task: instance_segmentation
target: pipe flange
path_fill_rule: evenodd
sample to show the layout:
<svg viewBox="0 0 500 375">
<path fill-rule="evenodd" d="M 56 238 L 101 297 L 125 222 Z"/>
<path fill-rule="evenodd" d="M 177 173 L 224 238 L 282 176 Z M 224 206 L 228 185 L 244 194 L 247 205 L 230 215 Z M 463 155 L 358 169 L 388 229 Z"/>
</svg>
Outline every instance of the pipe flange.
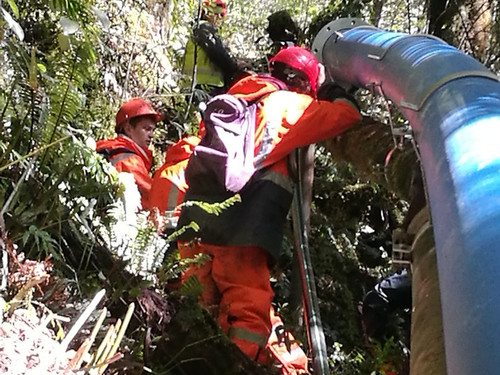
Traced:
<svg viewBox="0 0 500 375">
<path fill-rule="evenodd" d="M 374 27 L 360 18 L 346 17 L 347 18 L 342 18 L 332 21 L 323 27 L 319 32 L 315 38 L 313 42 L 311 50 L 319 61 L 322 63 L 322 56 L 323 48 L 329 38 L 334 34 L 341 36 L 341 31 L 352 29 L 356 27 L 363 26 L 367 26 Z"/>
</svg>

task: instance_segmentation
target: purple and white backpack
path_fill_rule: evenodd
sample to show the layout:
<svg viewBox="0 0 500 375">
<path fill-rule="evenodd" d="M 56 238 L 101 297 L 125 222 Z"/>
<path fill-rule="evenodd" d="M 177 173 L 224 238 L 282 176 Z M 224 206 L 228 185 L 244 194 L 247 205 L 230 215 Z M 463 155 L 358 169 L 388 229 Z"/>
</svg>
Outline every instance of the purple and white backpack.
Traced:
<svg viewBox="0 0 500 375">
<path fill-rule="evenodd" d="M 258 106 L 262 98 L 269 93 L 249 103 L 245 100 L 230 94 L 224 94 L 218 95 L 209 100 L 203 113 L 203 120 L 206 132 L 200 143 L 196 146 L 186 169 L 186 180 L 189 186 L 196 186 L 197 191 L 201 189 L 210 192 L 239 192 L 247 183 L 259 167 L 255 160 L 262 159 L 262 155 L 254 159 L 256 115 Z M 265 77 L 274 83 L 278 89 L 287 88 L 281 81 L 277 81 L 271 77 Z"/>
</svg>

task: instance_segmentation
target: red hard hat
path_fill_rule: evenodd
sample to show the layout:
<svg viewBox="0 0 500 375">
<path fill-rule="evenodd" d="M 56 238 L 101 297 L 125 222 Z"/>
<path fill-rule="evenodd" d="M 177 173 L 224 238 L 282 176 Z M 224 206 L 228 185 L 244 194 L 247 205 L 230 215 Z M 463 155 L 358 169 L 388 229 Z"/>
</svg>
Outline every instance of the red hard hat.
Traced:
<svg viewBox="0 0 500 375">
<path fill-rule="evenodd" d="M 116 116 L 116 123 L 115 130 L 122 124 L 126 121 L 132 118 L 140 116 L 150 115 L 154 116 L 155 122 L 159 122 L 163 119 L 163 115 L 156 112 L 152 107 L 150 103 L 141 98 L 133 98 L 122 105 L 119 110 Z"/>
<path fill-rule="evenodd" d="M 224 18 L 227 14 L 227 8 L 226 3 L 222 0 L 206 0 L 204 3 L 205 8 L 210 9 L 210 8 L 214 8 L 218 6 L 222 7 L 222 15 Z"/>
<path fill-rule="evenodd" d="M 280 50 L 272 59 L 271 57 L 270 62 L 280 62 L 304 73 L 308 78 L 313 92 L 317 92 L 318 79 L 320 72 L 320 66 L 315 56 L 307 49 L 303 47 L 293 46 Z"/>
</svg>

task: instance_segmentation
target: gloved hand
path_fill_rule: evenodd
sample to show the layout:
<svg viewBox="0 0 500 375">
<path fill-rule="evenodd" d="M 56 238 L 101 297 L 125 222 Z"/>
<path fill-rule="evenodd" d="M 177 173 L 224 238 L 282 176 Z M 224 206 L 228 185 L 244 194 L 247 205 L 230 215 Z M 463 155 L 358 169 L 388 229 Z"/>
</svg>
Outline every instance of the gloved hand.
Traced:
<svg viewBox="0 0 500 375">
<path fill-rule="evenodd" d="M 203 90 L 195 88 L 193 92 L 193 103 L 197 106 L 202 102 L 206 103 L 207 102 L 211 99 L 211 95 L 206 92 Z"/>
<path fill-rule="evenodd" d="M 322 100 L 333 101 L 339 98 L 343 98 L 347 95 L 346 91 L 341 86 L 334 82 L 330 81 L 331 82 L 326 82 L 319 87 L 317 93 L 317 99 Z"/>
<path fill-rule="evenodd" d="M 253 68 L 251 63 L 247 61 L 240 59 L 237 60 L 238 69 L 241 71 L 251 71 Z"/>
<path fill-rule="evenodd" d="M 359 105 L 353 95 L 349 94 L 345 89 L 338 84 L 332 81 L 328 81 L 330 82 L 326 82 L 319 87 L 317 93 L 317 100 L 324 100 L 332 102 L 336 100 L 341 99 L 347 100 L 357 107 L 358 111 L 360 111 Z"/>
</svg>

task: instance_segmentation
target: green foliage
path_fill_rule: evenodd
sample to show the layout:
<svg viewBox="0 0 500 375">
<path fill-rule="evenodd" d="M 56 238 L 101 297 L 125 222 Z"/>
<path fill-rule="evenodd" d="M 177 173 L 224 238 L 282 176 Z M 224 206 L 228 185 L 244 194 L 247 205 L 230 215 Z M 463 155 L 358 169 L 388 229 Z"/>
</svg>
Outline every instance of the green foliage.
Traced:
<svg viewBox="0 0 500 375">
<path fill-rule="evenodd" d="M 19 12 L 18 8 L 16 4 L 13 0 L 7 0 L 7 2 L 10 7 L 16 18 L 19 18 Z"/>
<path fill-rule="evenodd" d="M 312 20 L 307 31 L 307 37 L 311 43 L 323 26 L 332 21 L 338 18 L 347 17 L 359 17 L 363 18 L 362 13 L 364 3 L 360 1 L 351 1 L 331 0 L 328 5 L 316 14 Z"/>
<path fill-rule="evenodd" d="M 203 286 L 196 275 L 192 275 L 191 277 L 184 281 L 179 291 L 182 295 L 194 297 L 194 298 L 198 298 L 202 295 L 204 288 Z"/>
<path fill-rule="evenodd" d="M 181 207 L 186 206 L 192 206 L 194 205 L 199 207 L 208 213 L 218 216 L 223 210 L 228 208 L 234 204 L 241 201 L 241 197 L 239 194 L 235 194 L 235 195 L 229 198 L 222 202 L 218 203 L 209 203 L 201 201 L 189 201 L 182 203 Z"/>
<path fill-rule="evenodd" d="M 397 198 L 379 186 L 365 182 L 354 172 L 350 166 L 335 164 L 322 152 L 317 155 L 310 240 L 311 254 L 318 285 L 318 294 L 323 302 L 321 306 L 323 322 L 334 338 L 350 349 L 361 339 L 357 306 L 369 288 L 374 284 L 376 279 L 389 270 L 388 259 L 391 253 L 391 231 L 397 224 L 396 218 L 400 215 L 398 211 Z"/>
<path fill-rule="evenodd" d="M 179 253 L 176 249 L 176 251 L 171 251 L 166 254 L 162 265 L 157 273 L 158 281 L 158 285 L 166 285 L 170 281 L 179 278 L 182 272 L 186 270 L 190 265 L 181 262 Z"/>
<path fill-rule="evenodd" d="M 28 240 L 32 239 L 36 248 L 36 253 L 42 256 L 44 255 L 47 256 L 52 255 L 56 260 L 60 261 L 60 251 L 56 251 L 57 244 L 53 238 L 51 237 L 49 233 L 43 230 L 38 229 L 35 225 L 31 225 L 28 229 L 23 235 L 23 239 L 22 243 L 25 248 Z"/>
<path fill-rule="evenodd" d="M 2 78 L 0 85 L 1 126 L 5 151 L 0 156 L 0 177 L 5 185 L 1 190 L 2 213 L 9 212 L 5 220 L 5 229 L 15 242 L 21 240 L 22 249 L 31 257 L 42 258 L 50 253 L 56 262 L 65 262 L 64 252 L 71 242 L 67 236 L 80 238 L 82 248 L 86 248 L 99 219 L 97 211 L 113 201 L 114 180 L 108 173 L 109 167 L 103 165 L 93 150 L 87 146 L 87 125 L 78 121 L 85 108 L 86 91 L 85 86 L 95 72 L 96 53 L 93 46 L 98 30 L 91 21 L 90 3 L 81 1 L 69 1 L 33 2 L 28 1 L 18 4 L 19 17 L 26 36 L 23 42 L 6 35 L 2 41 Z M 73 18 L 77 28 L 71 33 L 65 30 L 62 15 Z M 69 49 L 61 49 L 55 39 L 66 32 Z"/>
<path fill-rule="evenodd" d="M 330 367 L 333 369 L 332 374 L 341 375 L 353 375 L 357 374 L 361 375 L 370 373 L 370 364 L 368 364 L 366 359 L 362 352 L 358 350 L 354 350 L 350 352 L 346 353 L 344 352 L 343 345 L 336 341 L 333 345 L 333 353 L 329 356 L 330 363 Z"/>
<path fill-rule="evenodd" d="M 399 343 L 395 342 L 394 338 L 391 338 L 383 344 L 377 343 L 370 343 L 367 348 L 355 348 L 346 352 L 343 345 L 339 342 L 333 343 L 333 352 L 329 357 L 332 374 L 339 375 L 353 375 L 357 374 L 362 375 L 368 374 L 375 375 L 386 375 L 386 371 L 395 371 L 395 373 L 407 373 L 408 360 L 407 355 Z"/>
<path fill-rule="evenodd" d="M 167 237 L 167 241 L 174 241 L 176 240 L 184 233 L 189 229 L 191 229 L 195 231 L 198 231 L 199 230 L 199 226 L 198 224 L 194 222 L 191 222 L 187 225 L 183 226 L 183 227 L 178 229 L 170 235 Z"/>
<path fill-rule="evenodd" d="M 390 337 L 384 344 L 376 343 L 373 346 L 373 354 L 374 370 L 379 369 L 381 375 L 385 375 L 385 372 L 380 371 L 384 366 L 388 369 L 392 369 L 397 371 L 401 371 L 403 367 L 409 365 L 406 363 L 408 354 L 406 349 L 398 342 L 393 338 L 395 337 Z"/>
</svg>

